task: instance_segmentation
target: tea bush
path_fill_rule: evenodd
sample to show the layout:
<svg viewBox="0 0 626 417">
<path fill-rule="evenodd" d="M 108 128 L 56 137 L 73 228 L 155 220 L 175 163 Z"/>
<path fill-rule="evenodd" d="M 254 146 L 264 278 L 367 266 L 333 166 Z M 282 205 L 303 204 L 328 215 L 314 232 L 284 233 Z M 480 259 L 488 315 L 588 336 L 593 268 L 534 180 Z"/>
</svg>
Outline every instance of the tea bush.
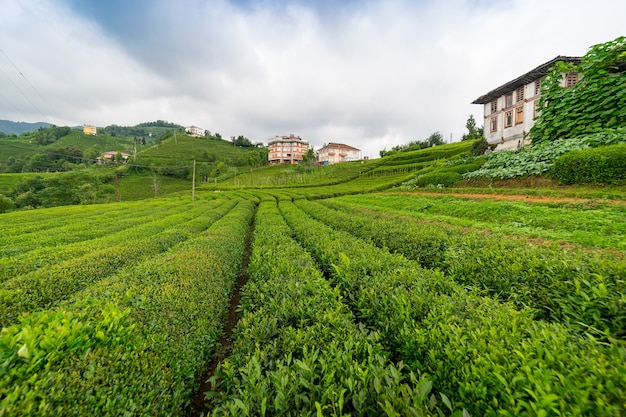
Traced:
<svg viewBox="0 0 626 417">
<path fill-rule="evenodd" d="M 0 369 L 0 408 L 5 416 L 109 415 L 168 416 L 182 414 L 198 384 L 197 377 L 203 369 L 215 345 L 224 321 L 243 255 L 248 230 L 254 211 L 254 202 L 241 202 L 204 232 L 200 232 L 168 252 L 140 263 L 90 287 L 55 309 L 24 315 L 17 324 L 4 328 L 0 337 L 0 361 L 6 365 Z"/>
<path fill-rule="evenodd" d="M 517 310 L 506 304 L 467 291 L 437 271 L 427 271 L 402 257 L 371 246 L 345 232 L 337 231 L 314 220 L 290 203 L 280 203 L 281 211 L 300 242 L 310 251 L 318 264 L 341 290 L 344 298 L 367 325 L 379 331 L 384 342 L 398 359 L 403 360 L 410 370 L 419 370 L 433 377 L 433 389 L 448 393 L 456 406 L 465 408 L 473 415 L 487 416 L 528 414 L 547 415 L 554 412 L 563 415 L 618 415 L 625 413 L 626 381 L 623 376 L 626 371 L 626 349 L 618 343 L 603 345 L 592 337 L 582 338 L 563 325 L 534 320 L 532 311 L 527 309 Z"/>
<path fill-rule="evenodd" d="M 339 292 L 326 281 L 307 252 L 292 239 L 291 232 L 278 212 L 275 201 L 260 204 L 256 217 L 252 254 L 248 271 L 250 279 L 244 288 L 241 300 L 242 318 L 235 329 L 232 353 L 220 366 L 213 378 L 214 390 L 208 394 L 209 406 L 214 415 L 310 415 L 317 413 L 336 416 L 349 415 L 404 415 L 411 414 L 426 415 L 445 405 L 444 396 L 431 395 L 432 382 L 405 370 L 403 365 L 391 362 L 376 333 L 356 324 L 354 316 L 342 301 Z"/>
</svg>

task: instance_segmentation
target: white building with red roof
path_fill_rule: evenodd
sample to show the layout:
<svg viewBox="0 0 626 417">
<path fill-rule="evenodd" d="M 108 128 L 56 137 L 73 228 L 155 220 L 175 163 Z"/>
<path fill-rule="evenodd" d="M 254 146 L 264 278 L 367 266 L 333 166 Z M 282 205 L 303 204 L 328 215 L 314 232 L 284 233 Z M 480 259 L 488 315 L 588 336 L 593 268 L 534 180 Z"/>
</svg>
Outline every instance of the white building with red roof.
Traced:
<svg viewBox="0 0 626 417">
<path fill-rule="evenodd" d="M 361 150 L 345 144 L 337 143 L 328 143 L 318 150 L 318 163 L 325 165 L 329 165 L 341 162 L 354 161 L 362 159 Z"/>
</svg>

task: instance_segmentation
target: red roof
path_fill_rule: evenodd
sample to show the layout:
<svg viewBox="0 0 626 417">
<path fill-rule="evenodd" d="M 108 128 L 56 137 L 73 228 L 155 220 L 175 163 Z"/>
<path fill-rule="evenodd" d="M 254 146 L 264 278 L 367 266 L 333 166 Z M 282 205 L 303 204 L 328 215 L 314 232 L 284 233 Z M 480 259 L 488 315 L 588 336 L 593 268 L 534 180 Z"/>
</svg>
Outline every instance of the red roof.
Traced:
<svg viewBox="0 0 626 417">
<path fill-rule="evenodd" d="M 329 149 L 336 149 L 343 150 L 341 149 L 347 150 L 360 151 L 360 150 L 351 146 L 345 144 L 335 143 L 328 143 L 328 144 L 321 148 L 320 150 L 328 148 Z"/>
</svg>

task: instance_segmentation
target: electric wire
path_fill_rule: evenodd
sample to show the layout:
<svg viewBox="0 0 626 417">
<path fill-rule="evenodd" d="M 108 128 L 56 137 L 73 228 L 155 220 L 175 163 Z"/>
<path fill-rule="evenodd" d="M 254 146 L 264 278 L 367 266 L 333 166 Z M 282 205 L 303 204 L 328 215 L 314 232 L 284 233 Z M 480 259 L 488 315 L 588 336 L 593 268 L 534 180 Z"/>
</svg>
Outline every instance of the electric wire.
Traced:
<svg viewBox="0 0 626 417">
<path fill-rule="evenodd" d="M 61 118 L 60 117 L 55 110 L 49 103 L 40 93 L 23 73 L 9 57 L 1 47 L 0 51 L 17 72 L 22 76 L 27 83 L 32 89 L 54 114 L 57 118 Z"/>
<path fill-rule="evenodd" d="M 53 156 L 60 156 L 77 160 L 84 162 L 98 163 L 101 159 L 96 159 L 74 156 L 63 153 L 56 152 L 38 149 L 27 148 L 16 145 L 8 144 L 1 144 L 2 146 L 7 147 L 29 151 L 33 154 L 45 154 Z M 188 165 L 173 166 L 169 165 L 165 166 L 153 165 L 143 165 L 126 162 L 123 165 L 135 168 L 144 168 L 148 169 L 167 168 L 192 168 L 194 164 Z M 204 162 L 206 161 L 196 160 L 200 162 Z"/>
</svg>

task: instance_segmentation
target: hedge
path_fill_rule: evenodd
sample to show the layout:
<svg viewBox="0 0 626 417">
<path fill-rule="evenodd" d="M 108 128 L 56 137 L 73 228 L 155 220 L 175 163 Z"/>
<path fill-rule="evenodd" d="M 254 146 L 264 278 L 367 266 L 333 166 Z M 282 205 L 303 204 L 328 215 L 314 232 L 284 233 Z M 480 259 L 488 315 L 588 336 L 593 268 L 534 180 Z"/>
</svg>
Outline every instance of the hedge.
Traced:
<svg viewBox="0 0 626 417">
<path fill-rule="evenodd" d="M 626 180 L 626 144 L 621 144 L 569 152 L 556 160 L 550 174 L 562 184 L 577 184 L 586 183 L 609 184 L 623 184 Z"/>
</svg>

